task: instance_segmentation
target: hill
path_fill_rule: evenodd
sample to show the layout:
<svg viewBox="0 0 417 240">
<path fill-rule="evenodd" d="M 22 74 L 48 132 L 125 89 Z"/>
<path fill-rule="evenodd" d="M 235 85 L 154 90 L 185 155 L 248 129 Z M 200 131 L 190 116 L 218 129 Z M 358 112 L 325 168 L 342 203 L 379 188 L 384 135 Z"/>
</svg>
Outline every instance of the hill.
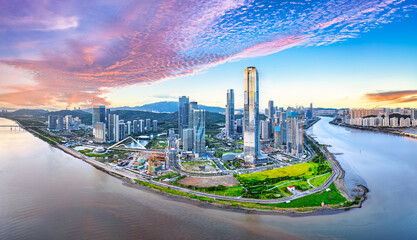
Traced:
<svg viewBox="0 0 417 240">
<path fill-rule="evenodd" d="M 128 106 L 112 108 L 110 109 L 114 111 L 120 110 L 141 111 L 153 112 L 164 113 L 173 113 L 178 111 L 178 102 L 174 101 L 161 101 L 163 102 L 158 102 L 147 104 L 140 106 L 130 107 Z M 207 106 L 203 105 L 198 105 L 198 108 L 206 110 L 207 112 L 211 112 L 220 113 L 225 112 L 225 109 L 220 107 Z M 85 109 L 84 111 L 91 113 L 93 109 L 89 108 L 91 109 Z"/>
</svg>

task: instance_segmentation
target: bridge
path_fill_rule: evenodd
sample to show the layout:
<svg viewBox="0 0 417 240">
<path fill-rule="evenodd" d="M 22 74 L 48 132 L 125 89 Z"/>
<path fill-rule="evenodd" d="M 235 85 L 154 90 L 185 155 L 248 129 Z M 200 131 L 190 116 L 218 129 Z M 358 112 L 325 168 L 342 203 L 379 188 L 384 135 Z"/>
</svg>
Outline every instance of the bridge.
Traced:
<svg viewBox="0 0 417 240">
<path fill-rule="evenodd" d="M 0 125 L 0 127 L 21 127 L 18 125 Z"/>
<path fill-rule="evenodd" d="M 123 143 L 127 140 L 131 140 L 139 145 L 138 146 L 136 149 L 138 149 L 145 150 L 146 148 L 139 142 L 132 137 L 130 136 L 116 143 L 108 148 L 108 149 L 119 148 L 120 146 L 124 146 L 125 149 L 133 149 L 128 147 Z"/>
</svg>

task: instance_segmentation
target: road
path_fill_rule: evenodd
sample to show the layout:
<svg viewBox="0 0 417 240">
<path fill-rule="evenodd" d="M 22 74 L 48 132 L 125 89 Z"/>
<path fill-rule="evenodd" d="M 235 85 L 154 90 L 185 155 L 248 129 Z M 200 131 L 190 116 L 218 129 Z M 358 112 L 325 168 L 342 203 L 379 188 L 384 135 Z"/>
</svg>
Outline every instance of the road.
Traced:
<svg viewBox="0 0 417 240">
<path fill-rule="evenodd" d="M 333 160 L 326 151 L 325 151 L 319 146 L 311 139 L 313 144 L 315 144 L 322 152 L 331 165 L 333 172 L 329 179 L 325 182 L 322 186 L 299 193 L 285 198 L 279 199 L 253 199 L 237 197 L 222 196 L 213 194 L 196 191 L 172 185 L 167 184 L 163 182 L 159 182 L 148 179 L 142 175 L 137 174 L 126 170 L 117 170 L 110 166 L 95 160 L 80 153 L 71 148 L 69 148 L 60 144 L 57 144 L 57 147 L 70 154 L 85 161 L 94 166 L 104 171 L 124 177 L 130 179 L 133 181 L 136 179 L 163 187 L 176 190 L 187 193 L 192 194 L 199 196 L 208 197 L 214 199 L 218 199 L 232 201 L 255 203 L 266 204 L 281 203 L 289 201 L 296 199 L 315 193 L 319 192 L 329 187 L 334 181 L 341 173 L 342 171 L 338 165 Z M 175 156 L 174 159 L 174 168 L 179 169 L 179 167 Z M 309 138 L 309 136 L 305 136 Z"/>
</svg>

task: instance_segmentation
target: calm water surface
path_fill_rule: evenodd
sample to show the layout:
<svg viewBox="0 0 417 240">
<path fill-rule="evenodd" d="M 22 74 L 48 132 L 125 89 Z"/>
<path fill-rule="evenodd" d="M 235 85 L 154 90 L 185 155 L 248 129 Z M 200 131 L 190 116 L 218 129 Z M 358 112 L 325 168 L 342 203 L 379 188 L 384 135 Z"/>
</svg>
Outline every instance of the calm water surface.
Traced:
<svg viewBox="0 0 417 240">
<path fill-rule="evenodd" d="M 319 215 L 299 217 L 249 214 L 209 208 L 176 200 L 145 190 L 135 189 L 122 185 L 122 181 L 97 170 L 91 166 L 52 147 L 23 130 L 4 128 L 0 128 L 0 239 L 292 239 L 296 238 L 307 239 L 333 238 L 340 239 L 417 239 L 417 141 L 406 138 L 369 132 L 357 131 L 327 124 L 330 119 L 324 118 L 309 130 L 319 142 L 332 145 L 330 151 L 344 154 L 336 156 L 347 171 L 346 177 L 348 185 L 353 186 L 358 183 L 366 185 L 371 191 L 363 208 L 327 215 Z M 14 123 L 8 120 L 0 118 L 0 125 Z"/>
</svg>

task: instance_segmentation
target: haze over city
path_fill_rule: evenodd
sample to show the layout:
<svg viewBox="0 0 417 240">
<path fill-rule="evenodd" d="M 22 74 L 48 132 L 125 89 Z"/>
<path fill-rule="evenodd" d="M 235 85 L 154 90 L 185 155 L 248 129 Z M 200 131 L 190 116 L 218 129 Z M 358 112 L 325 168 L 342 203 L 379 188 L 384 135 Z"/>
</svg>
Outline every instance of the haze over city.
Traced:
<svg viewBox="0 0 417 240">
<path fill-rule="evenodd" d="M 177 101 L 178 96 L 186 95 L 202 104 L 224 107 L 226 89 L 234 88 L 236 93 L 236 107 L 241 109 L 243 100 L 242 70 L 248 66 L 257 66 L 260 78 L 260 99 L 261 109 L 267 106 L 267 100 L 274 100 L 278 106 L 307 106 L 311 102 L 320 107 L 417 107 L 417 33 L 414 29 L 417 24 L 415 1 L 392 0 L 350 1 L 301 1 L 283 2 L 231 0 L 225 1 L 110 1 L 67 1 L 63 2 L 41 1 L 1 1 L 0 34 L 0 107 L 19 108 L 88 108 L 96 104 L 104 104 L 109 107 L 134 106 L 160 101 Z"/>
</svg>

